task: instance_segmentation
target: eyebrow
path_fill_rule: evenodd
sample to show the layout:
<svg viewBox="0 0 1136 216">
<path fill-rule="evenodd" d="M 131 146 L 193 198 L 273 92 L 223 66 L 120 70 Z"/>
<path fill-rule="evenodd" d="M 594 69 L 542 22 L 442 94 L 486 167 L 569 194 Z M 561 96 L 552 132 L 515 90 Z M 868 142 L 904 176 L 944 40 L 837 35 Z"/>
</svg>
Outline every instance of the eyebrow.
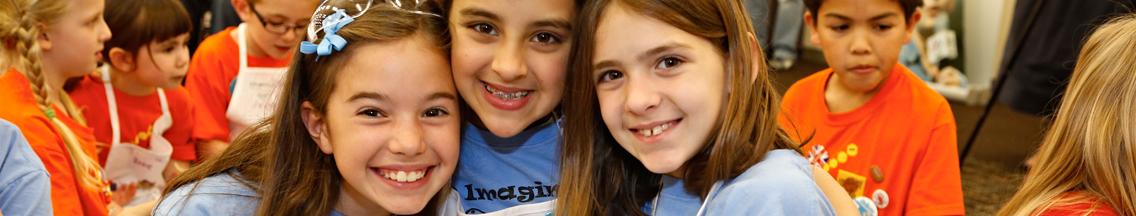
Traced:
<svg viewBox="0 0 1136 216">
<path fill-rule="evenodd" d="M 644 52 L 636 56 L 636 60 L 641 61 L 646 61 L 655 56 L 661 53 L 673 50 L 680 49 L 688 49 L 691 47 L 689 45 L 676 42 L 669 42 L 659 46 L 655 47 Z M 618 63 L 612 60 L 605 60 L 594 64 L 593 68 L 602 68 L 620 65 Z"/>
<path fill-rule="evenodd" d="M 347 99 L 347 101 L 354 101 L 363 99 L 367 99 L 380 101 L 389 99 L 389 97 L 385 95 L 373 92 L 359 92 Z"/>
<path fill-rule="evenodd" d="M 898 16 L 898 14 L 893 12 L 890 12 L 878 15 L 869 18 L 870 21 L 875 21 L 893 17 Z M 852 18 L 844 15 L 832 13 L 827 13 L 826 12 L 825 17 L 833 18 L 847 21 L 848 20 L 853 20 Z"/>
<path fill-rule="evenodd" d="M 477 8 L 466 8 L 462 10 L 461 9 L 460 14 L 464 16 L 473 16 L 482 17 L 495 21 L 499 21 L 500 17 L 497 15 L 493 13 L 483 9 Z"/>
<path fill-rule="evenodd" d="M 347 101 L 353 101 L 365 99 L 380 101 L 387 100 L 390 98 L 383 94 L 372 92 L 361 92 L 354 95 L 347 99 Z M 457 100 L 457 96 L 455 94 L 448 92 L 436 92 L 429 95 L 426 100 L 428 101 L 442 99 L 454 100 L 455 101 Z"/>
<path fill-rule="evenodd" d="M 565 19 L 549 19 L 547 20 L 541 20 L 534 23 L 531 26 L 535 28 L 544 27 L 549 27 L 563 29 L 568 30 L 572 30 L 572 23 L 569 21 Z"/>
<path fill-rule="evenodd" d="M 427 101 L 442 99 L 454 100 L 455 101 L 457 100 L 457 96 L 452 93 L 448 92 L 435 92 L 427 97 Z"/>
</svg>

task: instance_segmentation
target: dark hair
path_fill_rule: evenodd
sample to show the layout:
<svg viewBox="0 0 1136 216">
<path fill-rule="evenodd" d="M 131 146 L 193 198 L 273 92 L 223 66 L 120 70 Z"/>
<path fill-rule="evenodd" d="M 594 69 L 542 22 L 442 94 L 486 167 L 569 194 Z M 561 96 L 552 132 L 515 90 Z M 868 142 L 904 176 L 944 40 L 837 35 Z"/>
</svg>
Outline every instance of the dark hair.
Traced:
<svg viewBox="0 0 1136 216">
<path fill-rule="evenodd" d="M 910 20 L 911 16 L 912 16 L 916 9 L 923 6 L 923 0 L 891 0 L 897 2 L 903 11 L 906 20 Z M 815 17 L 819 17 L 819 9 L 825 0 L 803 0 L 805 5 L 810 13 Z M 807 23 L 810 25 L 815 25 L 816 19 L 814 19 L 814 23 Z"/>
<path fill-rule="evenodd" d="M 732 90 L 723 105 L 718 124 L 701 150 L 683 165 L 688 168 L 683 177 L 686 191 L 705 196 L 716 181 L 734 178 L 763 159 L 767 152 L 777 149 L 796 149 L 797 145 L 778 127 L 779 93 L 774 89 L 764 62 L 756 59 L 764 59 L 760 48 L 755 49 L 751 36 L 755 33 L 740 0 L 593 0 L 584 6 L 577 22 L 579 26 L 573 46 L 565 88 L 571 92 L 564 97 L 565 116 L 570 116 L 564 120 L 564 144 L 562 154 L 560 195 L 557 202 L 557 215 L 642 215 L 641 208 L 648 200 L 660 191 L 660 175 L 651 172 L 639 161 L 618 145 L 607 129 L 599 112 L 595 83 L 591 75 L 597 28 L 607 6 L 618 4 L 634 12 L 663 22 L 714 43 L 726 62 L 725 72 L 728 78 L 725 85 Z"/>
<path fill-rule="evenodd" d="M 136 58 L 141 48 L 155 41 L 163 41 L 184 34 L 190 33 L 193 27 L 191 19 L 181 2 L 174 0 L 107 0 L 107 6 L 103 15 L 109 28 L 114 35 L 111 39 L 104 43 L 102 55 L 109 57 L 109 53 L 112 48 L 120 48 L 132 53 Z"/>
<path fill-rule="evenodd" d="M 437 16 L 425 15 L 394 7 L 378 0 L 367 12 L 339 30 L 337 34 L 350 42 L 344 49 L 327 56 L 321 56 L 295 53 L 275 111 L 269 118 L 250 127 L 236 137 L 231 146 L 217 158 L 209 160 L 175 178 L 166 189 L 165 193 L 213 175 L 222 174 L 231 169 L 239 171 L 241 175 L 236 177 L 247 186 L 256 189 L 261 198 L 256 215 L 328 215 L 338 200 L 343 180 L 332 155 L 324 154 L 309 134 L 302 120 L 301 105 L 305 102 L 310 102 L 316 111 L 325 114 L 329 96 L 334 91 L 338 72 L 356 47 L 369 43 L 385 43 L 416 37 L 427 37 L 436 43 L 440 55 L 448 55 L 449 36 L 446 30 L 446 21 Z M 403 7 L 435 14 L 443 14 L 437 2 L 429 1 L 417 6 L 411 1 L 403 1 Z M 435 201 L 427 205 L 420 215 L 434 215 L 447 190 L 443 189 L 435 195 Z"/>
</svg>

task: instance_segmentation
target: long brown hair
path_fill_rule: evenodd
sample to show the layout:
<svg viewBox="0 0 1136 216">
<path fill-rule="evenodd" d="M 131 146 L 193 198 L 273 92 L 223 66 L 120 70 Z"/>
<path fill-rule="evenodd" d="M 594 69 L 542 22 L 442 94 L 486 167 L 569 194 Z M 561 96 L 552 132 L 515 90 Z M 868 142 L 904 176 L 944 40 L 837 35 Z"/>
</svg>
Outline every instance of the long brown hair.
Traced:
<svg viewBox="0 0 1136 216">
<path fill-rule="evenodd" d="M 446 31 L 446 21 L 440 17 L 415 13 L 406 8 L 441 15 L 440 5 L 430 0 L 419 6 L 410 1 L 403 1 L 401 10 L 378 0 L 368 11 L 336 33 L 349 42 L 345 49 L 327 56 L 308 55 L 297 53 L 288 72 L 286 83 L 274 114 L 267 120 L 253 125 L 238 136 L 227 150 L 218 157 L 189 170 L 174 179 L 164 193 L 213 175 L 223 174 L 229 170 L 239 171 L 241 175 L 235 176 L 251 188 L 256 188 L 261 199 L 257 215 L 328 215 L 337 203 L 343 180 L 332 156 L 320 151 L 302 121 L 301 103 L 310 102 L 317 112 L 325 112 L 329 96 L 334 90 L 338 72 L 348 55 L 352 55 L 353 48 L 366 43 L 385 43 L 422 35 L 437 43 L 439 53 L 448 53 L 449 36 Z M 438 203 L 430 203 L 421 214 L 432 215 Z M 440 200 L 446 193 L 438 193 L 435 200 Z"/>
<path fill-rule="evenodd" d="M 9 68 L 16 68 L 27 77 L 37 106 L 46 115 L 50 125 L 58 132 L 68 154 L 73 170 L 78 181 L 82 186 L 99 188 L 105 185 L 100 171 L 101 167 L 91 155 L 86 154 L 78 137 L 58 116 L 65 115 L 75 120 L 81 124 L 85 124 L 85 120 L 67 94 L 63 90 L 63 86 L 47 86 L 44 76 L 42 58 L 43 51 L 38 43 L 36 37 L 45 31 L 40 27 L 56 22 L 58 18 L 67 15 L 66 10 L 69 6 L 69 1 L 59 0 L 0 0 L 0 51 L 0 71 Z M 64 113 L 56 113 L 48 99 L 53 94 L 63 106 Z"/>
<path fill-rule="evenodd" d="M 579 17 L 577 38 L 574 43 L 566 88 L 569 92 L 563 103 L 565 107 L 565 144 L 562 154 L 560 195 L 557 204 L 557 215 L 643 215 L 639 208 L 660 190 L 658 174 L 651 173 L 638 161 L 618 145 L 609 133 L 599 113 L 597 96 L 591 74 L 596 40 L 595 31 L 606 7 L 612 4 L 618 4 L 638 13 L 661 21 L 714 43 L 726 59 L 727 87 L 731 89 L 719 120 L 720 124 L 703 149 L 685 164 L 686 169 L 683 178 L 688 191 L 705 196 L 714 182 L 735 177 L 762 160 L 767 152 L 776 149 L 796 149 L 796 145 L 778 128 L 776 120 L 779 103 L 779 97 L 768 76 L 762 52 L 751 38 L 754 33 L 746 12 L 737 0 L 598 0 L 587 3 Z"/>
<path fill-rule="evenodd" d="M 1092 199 L 1110 204 L 1120 215 L 1136 216 L 1136 132 L 1136 86 L 1136 32 L 1136 14 L 1131 14 L 1113 20 L 1099 27 L 1086 41 L 1079 55 L 1076 67 L 1053 123 L 1037 153 L 1038 162 L 1027 175 L 1021 188 L 997 214 L 1005 216 L 1035 215 L 1051 207 L 1082 203 Z"/>
</svg>

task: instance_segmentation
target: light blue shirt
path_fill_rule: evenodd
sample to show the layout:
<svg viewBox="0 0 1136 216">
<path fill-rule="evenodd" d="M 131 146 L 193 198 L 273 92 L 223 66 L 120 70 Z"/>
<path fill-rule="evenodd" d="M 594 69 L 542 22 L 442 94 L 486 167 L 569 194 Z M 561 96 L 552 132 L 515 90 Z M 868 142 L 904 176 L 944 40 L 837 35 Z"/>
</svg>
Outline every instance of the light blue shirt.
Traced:
<svg viewBox="0 0 1136 216">
<path fill-rule="evenodd" d="M 254 215 L 259 204 L 260 197 L 253 189 L 235 177 L 241 175 L 236 171 L 229 171 L 211 176 L 190 184 L 183 185 L 163 197 L 153 211 L 151 215 Z"/>
<path fill-rule="evenodd" d="M 461 211 L 467 214 L 476 214 L 489 213 L 516 206 L 533 205 L 555 200 L 559 179 L 559 154 L 562 140 L 560 125 L 556 122 L 523 131 L 517 135 L 507 138 L 500 138 L 488 131 L 482 130 L 471 124 L 466 124 L 463 129 L 459 164 L 452 181 L 452 188 L 460 200 Z"/>
<path fill-rule="evenodd" d="M 706 205 L 705 215 L 824 215 L 828 216 L 835 215 L 833 208 L 813 179 L 810 164 L 801 155 L 791 150 L 779 149 L 767 153 L 765 159 L 751 167 L 734 179 L 724 181 L 711 193 Z M 660 197 L 658 215 L 695 215 L 702 203 L 697 195 L 681 190 L 681 180 L 671 178 L 678 187 L 668 186 L 667 177 L 664 177 L 664 187 Z M 651 214 L 650 207 L 645 207 L 644 211 Z"/>
<path fill-rule="evenodd" d="M 49 175 L 40 159 L 31 148 L 30 145 L 16 126 L 6 120 L 0 119 L 0 211 L 5 215 L 53 215 L 52 207 Z"/>
</svg>

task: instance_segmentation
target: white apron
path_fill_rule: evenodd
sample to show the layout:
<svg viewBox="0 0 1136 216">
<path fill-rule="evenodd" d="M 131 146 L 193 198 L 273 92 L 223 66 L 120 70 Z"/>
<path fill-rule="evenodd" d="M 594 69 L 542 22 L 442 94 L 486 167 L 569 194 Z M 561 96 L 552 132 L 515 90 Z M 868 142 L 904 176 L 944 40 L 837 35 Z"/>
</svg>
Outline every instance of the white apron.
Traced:
<svg viewBox="0 0 1136 216">
<path fill-rule="evenodd" d="M 166 96 L 162 88 L 156 91 L 159 97 L 162 114 L 155 121 L 152 126 L 149 149 L 130 143 L 121 143 L 121 132 L 116 98 L 110 79 L 110 73 L 105 65 L 101 70 L 108 103 L 112 134 L 112 144 L 106 162 L 105 172 L 108 179 L 118 184 L 126 184 L 148 182 L 154 185 L 154 187 L 138 188 L 133 199 L 126 206 L 132 206 L 160 198 L 162 189 L 165 185 L 163 174 L 164 169 L 169 161 L 172 154 L 172 145 L 163 135 L 172 125 L 172 117 L 169 110 Z"/>
<path fill-rule="evenodd" d="M 233 85 L 231 97 L 226 112 L 226 116 L 229 121 L 230 137 L 230 142 L 247 127 L 266 118 L 274 111 L 288 67 L 274 68 L 249 68 L 248 61 L 245 24 L 241 24 L 237 29 L 237 41 L 239 48 L 239 69 Z"/>
</svg>

